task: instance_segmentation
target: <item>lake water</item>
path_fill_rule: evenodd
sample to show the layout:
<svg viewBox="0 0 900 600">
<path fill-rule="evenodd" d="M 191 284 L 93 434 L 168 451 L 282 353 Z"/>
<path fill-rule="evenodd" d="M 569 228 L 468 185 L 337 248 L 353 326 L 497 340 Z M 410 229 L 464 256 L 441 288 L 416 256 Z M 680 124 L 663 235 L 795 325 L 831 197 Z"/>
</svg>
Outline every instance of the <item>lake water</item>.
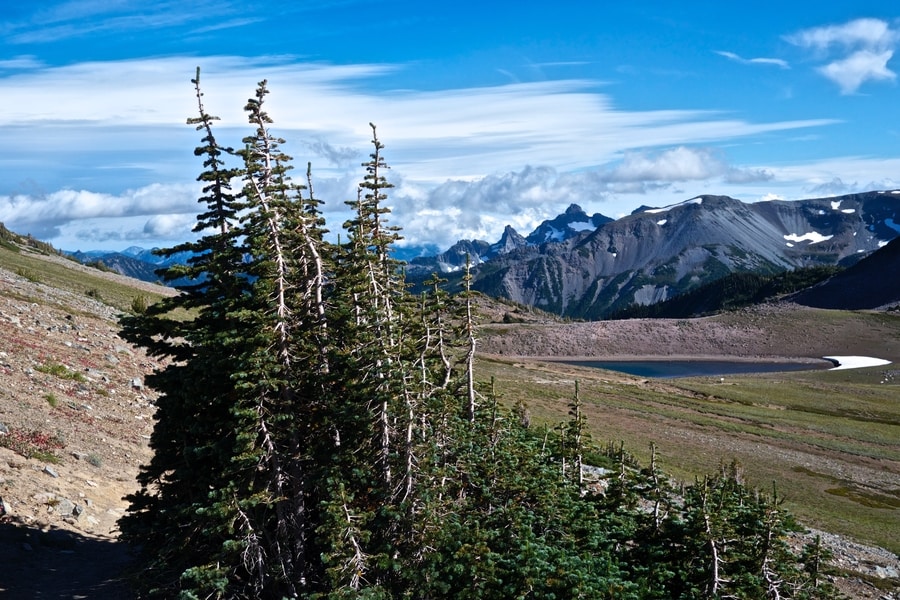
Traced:
<svg viewBox="0 0 900 600">
<path fill-rule="evenodd" d="M 598 361 L 561 361 L 567 364 L 611 370 L 647 378 L 670 378 L 704 376 L 719 376 L 739 374 L 779 372 L 823 369 L 835 366 L 824 360 L 821 365 L 814 363 L 768 362 L 712 360 L 675 360 L 669 361 L 659 360 L 641 361 L 637 360 L 619 361 Z"/>
</svg>

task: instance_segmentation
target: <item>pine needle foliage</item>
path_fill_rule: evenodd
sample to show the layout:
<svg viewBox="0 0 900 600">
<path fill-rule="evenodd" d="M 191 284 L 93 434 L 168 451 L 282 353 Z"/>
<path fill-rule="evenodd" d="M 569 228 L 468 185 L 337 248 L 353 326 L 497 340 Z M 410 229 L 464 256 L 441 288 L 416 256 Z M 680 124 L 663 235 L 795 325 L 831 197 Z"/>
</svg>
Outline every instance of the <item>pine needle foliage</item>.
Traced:
<svg viewBox="0 0 900 600">
<path fill-rule="evenodd" d="M 716 598 L 834 598 L 823 578 L 827 553 L 813 544 L 795 557 L 783 540 L 795 526 L 775 496 L 746 489 L 734 469 L 676 491 L 653 458 L 649 466 L 640 466 L 621 448 L 610 447 L 606 475 L 586 478 L 588 458 L 603 454 L 588 438 L 579 389 L 575 386 L 569 421 L 543 431 L 532 427 L 520 398 L 506 411 L 498 389 L 478 386 L 473 368 L 478 334 L 470 289 L 450 298 L 435 275 L 420 295 L 409 294 L 400 263 L 391 258 L 400 230 L 389 222 L 386 150 L 372 124 L 372 153 L 365 163 L 343 243 L 329 243 L 309 164 L 303 184 L 292 181 L 293 159 L 284 153 L 266 108 L 267 82 L 262 81 L 244 107 L 251 131 L 237 151 L 220 143 L 214 133 L 215 118 L 205 112 L 199 69 L 193 81 L 199 116 L 187 120 L 202 136 L 195 153 L 203 162 L 196 230 L 202 237 L 160 253 L 190 252 L 191 261 L 160 273 L 166 280 L 183 282 L 181 292 L 122 319 L 123 337 L 166 361 L 146 382 L 159 392 L 149 463 L 142 466 L 128 512 L 120 522 L 123 537 L 140 551 L 136 594 L 142 598 L 219 599 L 434 599 L 583 598 L 587 599 Z"/>
</svg>

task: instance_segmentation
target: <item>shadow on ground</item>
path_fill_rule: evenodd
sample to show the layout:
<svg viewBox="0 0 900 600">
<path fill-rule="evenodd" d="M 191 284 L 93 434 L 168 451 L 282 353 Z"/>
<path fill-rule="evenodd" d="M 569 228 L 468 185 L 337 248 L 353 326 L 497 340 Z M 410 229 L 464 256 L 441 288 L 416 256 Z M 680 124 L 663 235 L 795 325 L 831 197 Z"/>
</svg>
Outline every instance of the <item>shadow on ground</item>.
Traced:
<svg viewBox="0 0 900 600">
<path fill-rule="evenodd" d="M 97 538 L 58 528 L 43 530 L 10 522 L 0 524 L 0 596 L 6 600 L 62 599 L 71 600 L 132 600 L 134 596 L 125 578 L 126 570 L 133 560 L 127 545 L 110 539 Z"/>
</svg>

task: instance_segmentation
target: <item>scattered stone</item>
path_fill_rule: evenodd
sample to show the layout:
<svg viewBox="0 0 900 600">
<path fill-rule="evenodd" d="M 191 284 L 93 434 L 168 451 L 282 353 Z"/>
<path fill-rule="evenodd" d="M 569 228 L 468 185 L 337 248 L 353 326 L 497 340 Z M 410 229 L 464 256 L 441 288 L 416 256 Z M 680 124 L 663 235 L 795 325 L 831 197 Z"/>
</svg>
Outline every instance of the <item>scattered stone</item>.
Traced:
<svg viewBox="0 0 900 600">
<path fill-rule="evenodd" d="M 885 566 L 875 565 L 875 576 L 884 579 L 894 579 L 900 577 L 900 572 L 897 568 L 890 566 Z"/>
<path fill-rule="evenodd" d="M 56 511 L 61 517 L 65 517 L 72 516 L 74 512 L 76 505 L 72 501 L 67 498 L 62 498 L 57 501 L 56 507 Z"/>
<path fill-rule="evenodd" d="M 58 472 L 54 469 L 48 465 L 43 468 L 43 472 L 49 475 L 54 478 L 58 478 L 59 476 Z"/>
<path fill-rule="evenodd" d="M 1 422 L 0 423 L 0 435 L 6 435 L 10 432 L 7 426 Z"/>
<path fill-rule="evenodd" d="M 131 387 L 136 390 L 141 391 L 139 390 L 143 390 L 143 382 L 141 378 L 133 378 L 131 381 Z"/>
</svg>

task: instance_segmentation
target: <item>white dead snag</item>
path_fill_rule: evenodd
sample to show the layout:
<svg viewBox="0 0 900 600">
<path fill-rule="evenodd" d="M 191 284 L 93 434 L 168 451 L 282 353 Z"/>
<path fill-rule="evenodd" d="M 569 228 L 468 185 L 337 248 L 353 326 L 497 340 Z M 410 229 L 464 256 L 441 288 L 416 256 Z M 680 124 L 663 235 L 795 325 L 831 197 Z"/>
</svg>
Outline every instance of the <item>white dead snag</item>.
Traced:
<svg viewBox="0 0 900 600">
<path fill-rule="evenodd" d="M 476 396 L 474 376 L 474 363 L 477 341 L 475 335 L 475 324 L 471 288 L 471 264 L 467 254 L 464 277 L 465 305 L 466 310 L 464 327 L 468 345 L 465 361 L 468 405 L 468 417 L 470 422 L 474 423 L 476 414 Z"/>
</svg>

